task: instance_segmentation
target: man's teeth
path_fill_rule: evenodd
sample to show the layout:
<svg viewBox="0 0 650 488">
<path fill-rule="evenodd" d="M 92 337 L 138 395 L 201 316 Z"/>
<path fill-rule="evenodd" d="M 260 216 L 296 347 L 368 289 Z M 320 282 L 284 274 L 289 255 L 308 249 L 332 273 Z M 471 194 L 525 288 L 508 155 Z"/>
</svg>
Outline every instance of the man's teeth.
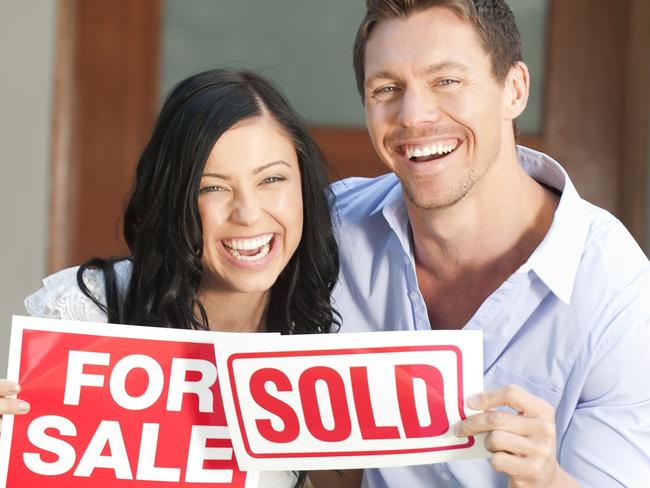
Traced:
<svg viewBox="0 0 650 488">
<path fill-rule="evenodd" d="M 417 147 L 406 147 L 406 156 L 410 159 L 414 157 L 425 157 L 435 155 L 442 155 L 447 154 L 451 152 L 457 147 L 458 143 L 444 145 L 441 143 Z"/>
<path fill-rule="evenodd" d="M 224 245 L 233 250 L 251 250 L 260 248 L 268 245 L 273 237 L 273 233 L 255 238 L 249 239 L 237 239 L 223 240 Z"/>
</svg>

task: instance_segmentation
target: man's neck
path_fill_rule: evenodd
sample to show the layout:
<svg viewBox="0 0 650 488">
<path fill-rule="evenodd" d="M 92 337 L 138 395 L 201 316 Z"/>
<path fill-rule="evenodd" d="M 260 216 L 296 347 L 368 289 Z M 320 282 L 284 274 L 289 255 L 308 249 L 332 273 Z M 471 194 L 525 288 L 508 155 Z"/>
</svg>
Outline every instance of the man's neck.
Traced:
<svg viewBox="0 0 650 488">
<path fill-rule="evenodd" d="M 453 205 L 443 209 L 421 209 L 408 205 L 419 286 L 426 302 L 433 328 L 462 328 L 486 298 L 526 261 L 548 232 L 559 198 L 529 177 L 515 159 L 490 168 L 465 197 Z"/>
</svg>

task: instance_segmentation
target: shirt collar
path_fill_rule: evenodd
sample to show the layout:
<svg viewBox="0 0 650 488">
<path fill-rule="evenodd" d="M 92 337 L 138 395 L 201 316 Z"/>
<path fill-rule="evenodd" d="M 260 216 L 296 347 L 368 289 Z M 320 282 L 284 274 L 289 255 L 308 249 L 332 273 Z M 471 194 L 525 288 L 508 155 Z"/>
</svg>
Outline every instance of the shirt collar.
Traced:
<svg viewBox="0 0 650 488">
<path fill-rule="evenodd" d="M 386 197 L 381 210 L 385 219 L 398 238 L 404 250 L 408 252 L 413 257 L 413 252 L 411 244 L 410 233 L 410 228 L 407 209 L 405 204 L 403 190 L 400 182 L 395 175 L 395 184 Z"/>
<path fill-rule="evenodd" d="M 532 270 L 561 301 L 568 305 L 570 302 L 578 268 L 584 249 L 590 225 L 589 219 L 584 217 L 585 203 L 579 195 L 566 172 L 556 161 L 543 153 L 519 146 L 518 151 L 518 159 L 525 171 L 538 182 L 543 183 L 561 192 L 561 197 L 551 225 L 545 237 L 524 265 L 520 268 L 521 272 Z"/>
<path fill-rule="evenodd" d="M 560 202 L 555 212 L 552 224 L 545 237 L 526 262 L 519 268 L 518 273 L 533 271 L 546 286 L 567 306 L 570 302 L 575 279 L 589 229 L 589 220 L 581 216 L 585 208 L 582 200 L 566 172 L 557 162 L 545 154 L 522 146 L 518 146 L 518 160 L 525 171 L 535 180 L 561 192 Z M 395 177 L 395 185 L 383 201 L 382 212 L 387 222 L 400 241 L 403 248 L 413 255 L 409 234 L 408 215 L 401 185 Z"/>
</svg>

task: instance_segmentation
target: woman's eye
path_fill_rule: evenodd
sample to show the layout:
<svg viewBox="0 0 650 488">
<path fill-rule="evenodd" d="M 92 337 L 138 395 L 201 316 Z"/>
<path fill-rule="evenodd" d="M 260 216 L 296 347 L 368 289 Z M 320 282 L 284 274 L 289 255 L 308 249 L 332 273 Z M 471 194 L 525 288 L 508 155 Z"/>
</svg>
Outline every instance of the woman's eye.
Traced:
<svg viewBox="0 0 650 488">
<path fill-rule="evenodd" d="M 220 192 L 225 191 L 227 190 L 223 187 L 216 185 L 210 185 L 212 186 L 207 186 L 200 188 L 199 193 L 203 193 Z"/>
<path fill-rule="evenodd" d="M 287 179 L 283 176 L 270 176 L 268 177 L 263 179 L 262 182 L 263 184 L 270 183 L 281 182 L 279 181 L 284 181 Z"/>
</svg>

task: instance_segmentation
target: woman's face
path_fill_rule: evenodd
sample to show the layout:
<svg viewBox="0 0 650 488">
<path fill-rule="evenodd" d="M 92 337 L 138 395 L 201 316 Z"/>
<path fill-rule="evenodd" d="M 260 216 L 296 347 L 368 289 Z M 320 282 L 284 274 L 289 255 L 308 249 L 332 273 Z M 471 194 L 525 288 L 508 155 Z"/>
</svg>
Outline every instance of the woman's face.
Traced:
<svg viewBox="0 0 650 488">
<path fill-rule="evenodd" d="M 243 120 L 224 133 L 216 142 L 207 160 L 199 187 L 198 207 L 203 231 L 203 259 L 204 272 L 202 288 L 206 291 L 257 293 L 269 290 L 296 250 L 302 235 L 303 213 L 300 170 L 294 144 L 279 124 L 268 117 L 261 116 Z"/>
</svg>

